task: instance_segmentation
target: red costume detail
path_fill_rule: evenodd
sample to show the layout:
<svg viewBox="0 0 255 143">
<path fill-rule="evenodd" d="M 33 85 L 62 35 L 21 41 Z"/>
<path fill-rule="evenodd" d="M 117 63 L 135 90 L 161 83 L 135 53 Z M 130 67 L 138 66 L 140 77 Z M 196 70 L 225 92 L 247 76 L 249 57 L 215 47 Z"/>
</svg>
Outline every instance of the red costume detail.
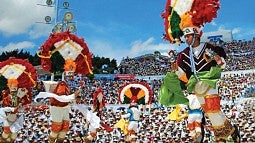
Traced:
<svg viewBox="0 0 255 143">
<path fill-rule="evenodd" d="M 211 113 L 209 112 L 215 112 L 213 111 L 218 112 L 219 112 L 221 107 L 220 106 L 220 96 L 217 96 L 213 97 L 205 98 L 205 104 L 203 105 L 203 109 L 207 114 L 207 112 Z"/>
<path fill-rule="evenodd" d="M 62 126 L 62 131 L 68 131 L 69 130 L 70 122 L 68 121 L 63 121 Z"/>
<path fill-rule="evenodd" d="M 60 81 L 56 87 L 54 91 L 54 93 L 60 96 L 67 95 L 71 94 L 70 93 L 70 90 L 66 82 L 64 81 Z M 68 102 L 61 102 L 57 100 L 54 98 L 50 98 L 50 102 L 51 106 L 63 107 L 68 105 L 70 103 Z"/>
<path fill-rule="evenodd" d="M 52 122 L 51 129 L 53 132 L 58 133 L 62 130 L 62 123 L 60 123 Z"/>
</svg>

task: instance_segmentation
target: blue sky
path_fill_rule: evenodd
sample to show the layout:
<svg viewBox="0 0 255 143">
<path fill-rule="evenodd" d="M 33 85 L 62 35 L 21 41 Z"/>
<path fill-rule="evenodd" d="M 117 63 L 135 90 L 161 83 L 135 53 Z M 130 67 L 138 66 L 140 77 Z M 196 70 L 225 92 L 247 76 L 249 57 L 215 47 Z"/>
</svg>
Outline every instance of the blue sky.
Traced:
<svg viewBox="0 0 255 143">
<path fill-rule="evenodd" d="M 124 1 L 120 0 L 59 0 L 59 5 L 61 8 L 64 1 L 68 1 L 70 10 L 58 9 L 58 22 L 62 19 L 65 12 L 70 11 L 73 13 L 74 17 L 73 21 L 77 21 L 77 36 L 84 38 L 90 50 L 94 55 L 102 57 L 114 58 L 119 62 L 124 57 L 134 57 L 148 53 L 152 53 L 157 50 L 165 54 L 171 49 L 179 49 L 186 45 L 179 46 L 170 44 L 162 39 L 162 35 L 164 32 L 163 20 L 160 15 L 164 10 L 166 0 L 128 0 Z M 29 52 L 33 55 L 47 39 L 54 25 L 54 20 L 56 13 L 53 7 L 44 7 L 37 4 L 45 4 L 46 0 L 1 0 L 0 11 L 0 52 L 16 49 L 22 49 Z M 221 0 L 221 7 L 218 13 L 218 17 L 204 27 L 202 32 L 210 32 L 220 30 L 232 30 L 234 39 L 239 40 L 245 39 L 250 41 L 255 35 L 255 17 L 254 0 L 236 1 L 238 0 Z M 48 15 L 52 17 L 52 24 L 43 24 L 39 22 L 44 22 L 44 17 Z"/>
</svg>

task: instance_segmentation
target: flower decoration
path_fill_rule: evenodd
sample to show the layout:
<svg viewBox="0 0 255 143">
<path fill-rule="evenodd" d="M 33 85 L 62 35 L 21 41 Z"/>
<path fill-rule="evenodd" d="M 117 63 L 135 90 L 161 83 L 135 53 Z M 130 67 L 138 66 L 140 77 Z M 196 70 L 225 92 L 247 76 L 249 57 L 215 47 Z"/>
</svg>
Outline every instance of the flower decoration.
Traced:
<svg viewBox="0 0 255 143">
<path fill-rule="evenodd" d="M 14 87 L 17 91 L 18 83 L 17 79 L 11 79 L 13 78 L 9 79 L 8 78 L 8 82 L 7 85 L 9 89 L 14 89 Z"/>
<path fill-rule="evenodd" d="M 65 60 L 64 70 L 67 71 L 75 71 L 76 69 L 76 64 L 72 59 L 69 59 Z"/>
</svg>

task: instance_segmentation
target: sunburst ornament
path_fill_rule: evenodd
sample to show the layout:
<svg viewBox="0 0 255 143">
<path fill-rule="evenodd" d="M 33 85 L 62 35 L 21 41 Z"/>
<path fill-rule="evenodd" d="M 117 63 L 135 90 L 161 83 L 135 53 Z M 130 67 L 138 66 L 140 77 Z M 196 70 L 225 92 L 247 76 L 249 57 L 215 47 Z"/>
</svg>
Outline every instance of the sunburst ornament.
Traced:
<svg viewBox="0 0 255 143">
<path fill-rule="evenodd" d="M 120 88 L 119 93 L 119 101 L 122 103 L 126 104 L 130 104 L 131 102 L 135 102 L 139 104 L 150 104 L 152 100 L 152 96 L 153 92 L 150 87 L 146 82 L 130 82 Z"/>
<path fill-rule="evenodd" d="M 80 74 L 85 75 L 89 73 L 92 74 L 92 62 L 91 58 L 92 54 L 89 50 L 84 40 L 84 39 L 78 37 L 74 34 L 72 34 L 68 31 L 57 33 L 52 33 L 48 39 L 46 41 L 40 48 L 40 50 L 37 54 L 41 59 L 41 65 L 43 69 L 47 71 L 55 72 L 57 71 L 52 71 L 52 59 L 54 59 L 54 53 L 59 53 L 65 61 L 65 65 L 63 65 L 63 69 L 68 72 L 72 71 L 76 74 Z M 70 65 L 70 63 L 73 69 L 72 70 L 71 70 L 66 67 Z M 74 67 L 80 67 L 75 69 L 74 68 Z"/>
<path fill-rule="evenodd" d="M 32 64 L 31 64 L 26 60 L 12 57 L 0 63 L 0 72 L 3 77 L 10 81 L 14 81 L 14 80 L 18 82 L 18 86 L 21 88 L 30 88 L 34 86 L 35 86 L 37 78 L 37 74 L 35 69 Z"/>
<path fill-rule="evenodd" d="M 7 65 L 4 65 L 0 70 L 0 72 L 5 78 L 10 79 L 16 79 L 25 71 L 26 67 L 20 64 L 11 63 Z"/>
<path fill-rule="evenodd" d="M 13 91 L 17 92 L 17 96 L 20 98 L 22 105 L 28 104 L 31 103 L 32 95 L 33 97 L 32 90 L 32 86 L 33 88 L 36 84 L 37 78 L 37 73 L 33 65 L 27 60 L 17 58 L 13 57 L 10 57 L 10 58 L 4 61 L 0 62 L 0 79 L 2 94 L 2 99 L 6 98 L 9 94 Z M 7 101 L 2 103 L 4 107 L 9 106 L 9 104 Z"/>
</svg>

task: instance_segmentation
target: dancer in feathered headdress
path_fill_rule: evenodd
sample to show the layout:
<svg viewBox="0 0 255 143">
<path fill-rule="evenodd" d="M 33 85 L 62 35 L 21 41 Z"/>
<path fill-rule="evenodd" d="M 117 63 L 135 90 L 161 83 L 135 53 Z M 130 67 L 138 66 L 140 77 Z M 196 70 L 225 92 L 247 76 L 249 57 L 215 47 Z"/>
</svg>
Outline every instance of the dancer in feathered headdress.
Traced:
<svg viewBox="0 0 255 143">
<path fill-rule="evenodd" d="M 23 115 L 18 112 L 22 109 L 23 105 L 27 105 L 27 104 L 31 103 L 32 97 L 32 87 L 34 86 L 37 79 L 37 74 L 35 69 L 32 64 L 31 64 L 26 60 L 10 57 L 9 59 L 4 61 L 0 62 L 0 77 L 2 93 L 1 95 L 2 101 L 2 108 L 0 108 L 0 120 L 3 124 L 3 131 L 0 138 L 0 142 L 13 142 L 17 139 L 18 132 L 23 126 L 23 119 L 24 119 Z"/>
<path fill-rule="evenodd" d="M 94 92 L 93 97 L 93 110 L 97 112 L 101 112 L 105 106 L 105 104 L 103 92 L 102 88 L 99 88 Z"/>
<path fill-rule="evenodd" d="M 221 74 L 222 69 L 227 65 L 225 61 L 226 55 L 224 49 L 221 47 L 212 45 L 208 43 L 201 43 L 200 38 L 202 34 L 201 28 L 207 23 L 211 22 L 213 18 L 217 17 L 217 12 L 219 8 L 219 0 L 167 0 L 166 10 L 162 15 L 165 20 L 165 27 L 166 33 L 164 37 L 172 43 L 179 42 L 183 35 L 185 39 L 188 47 L 178 54 L 176 62 L 177 66 L 175 72 L 178 77 L 186 86 L 189 94 L 194 95 L 192 99 L 189 99 L 189 106 L 193 111 L 189 113 L 188 126 L 190 130 L 190 134 L 196 142 L 201 136 L 201 131 L 196 129 L 197 127 L 201 127 L 201 120 L 202 116 L 201 111 L 198 110 L 201 106 L 203 111 L 209 119 L 214 130 L 215 139 L 218 141 L 225 140 L 231 135 L 234 140 L 239 141 L 237 132 L 223 113 L 220 108 L 220 98 L 218 93 L 217 84 Z M 199 101 L 194 103 L 191 101 Z M 196 103 L 202 104 L 200 106 Z M 192 112 L 194 111 L 198 111 L 200 112 Z"/>
<path fill-rule="evenodd" d="M 63 142 L 64 139 L 69 129 L 70 121 L 69 117 L 70 101 L 73 102 L 73 100 L 79 100 L 80 98 L 81 89 L 76 90 L 72 95 L 70 89 L 65 80 L 72 80 L 75 75 L 80 74 L 84 76 L 88 74 L 92 74 L 92 65 L 91 54 L 84 39 L 80 38 L 74 34 L 72 34 L 68 31 L 52 34 L 50 36 L 44 43 L 40 48 L 40 52 L 38 52 L 38 55 L 41 59 L 41 65 L 44 70 L 54 73 L 58 72 L 56 67 L 60 67 L 64 70 L 63 74 L 62 81 L 58 82 L 50 81 L 43 81 L 48 92 L 40 92 L 36 98 L 45 98 L 50 97 L 50 112 L 52 117 L 51 132 L 49 136 L 49 142 Z"/>
<path fill-rule="evenodd" d="M 121 128 L 125 135 L 125 141 L 129 142 L 134 139 L 136 138 L 136 134 L 138 131 L 138 127 L 140 119 L 140 111 L 138 107 L 139 104 L 150 104 L 152 99 L 152 96 L 153 92 L 148 84 L 144 82 L 130 82 L 120 88 L 119 93 L 119 99 L 121 103 L 129 103 L 130 105 L 128 109 L 127 108 L 127 113 L 121 116 L 121 120 L 115 124 L 115 127 Z"/>
</svg>

